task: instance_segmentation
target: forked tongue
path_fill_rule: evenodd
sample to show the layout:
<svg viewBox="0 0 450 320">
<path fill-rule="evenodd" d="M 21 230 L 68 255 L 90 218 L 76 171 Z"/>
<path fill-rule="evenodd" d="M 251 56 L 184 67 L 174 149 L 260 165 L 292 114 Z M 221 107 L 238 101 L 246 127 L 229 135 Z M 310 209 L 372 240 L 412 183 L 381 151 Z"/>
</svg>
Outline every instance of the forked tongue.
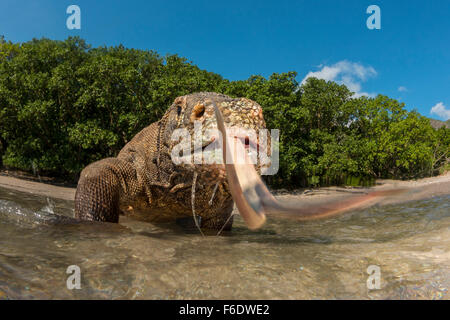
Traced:
<svg viewBox="0 0 450 320">
<path fill-rule="evenodd" d="M 236 162 L 236 153 L 231 153 L 231 148 L 228 140 L 222 115 L 215 103 L 213 103 L 219 130 L 222 136 L 223 161 L 225 165 L 230 192 L 240 213 L 247 225 L 249 229 L 256 229 L 262 226 L 265 222 L 266 218 L 262 203 L 260 198 L 256 192 L 255 186 L 262 182 L 245 152 L 243 153 L 245 158 L 244 164 Z M 241 142 L 238 138 L 235 142 L 238 148 L 244 148 Z M 227 162 L 227 155 L 232 155 L 233 159 L 232 163 Z"/>
<path fill-rule="evenodd" d="M 225 165 L 229 187 L 232 196 L 240 213 L 247 225 L 249 229 L 258 229 L 266 222 L 266 214 L 272 214 L 297 220 L 308 220 L 332 216 L 349 210 L 373 204 L 384 197 L 398 195 L 404 193 L 407 189 L 397 189 L 393 190 L 377 191 L 362 195 L 349 197 L 349 198 L 322 204 L 317 204 L 304 207 L 289 207 L 282 205 L 274 198 L 261 179 L 246 152 L 238 154 L 244 161 L 237 159 L 238 155 L 234 150 L 245 150 L 240 138 L 233 141 L 235 147 L 232 151 L 227 136 L 225 126 L 221 112 L 214 102 L 213 104 L 219 131 L 221 132 L 223 145 L 223 160 Z M 233 156 L 233 161 L 227 161 L 227 155 Z"/>
</svg>

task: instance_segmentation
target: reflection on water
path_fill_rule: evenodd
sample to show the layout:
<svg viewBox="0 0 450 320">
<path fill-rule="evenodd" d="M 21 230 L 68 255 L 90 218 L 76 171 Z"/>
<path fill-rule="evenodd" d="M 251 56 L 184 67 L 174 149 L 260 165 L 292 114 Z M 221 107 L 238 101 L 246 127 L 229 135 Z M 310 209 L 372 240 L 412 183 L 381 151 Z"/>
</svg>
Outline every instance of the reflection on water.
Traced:
<svg viewBox="0 0 450 320">
<path fill-rule="evenodd" d="M 71 219 L 73 215 L 73 202 L 53 200 L 0 188 L 0 298 L 77 298 L 220 299 L 370 299 L 403 298 L 450 299 L 450 196 L 446 196 L 402 204 L 371 208 L 346 214 L 330 220 L 299 223 L 273 218 L 259 231 L 249 231 L 241 219 L 237 218 L 233 232 L 218 237 L 212 236 L 203 238 L 197 233 L 171 224 L 157 225 L 124 218 L 120 224 L 76 223 Z M 66 268 L 72 264 L 81 267 L 81 290 L 68 290 L 66 286 Z M 374 264 L 381 268 L 381 290 L 367 289 L 367 267 Z"/>
</svg>

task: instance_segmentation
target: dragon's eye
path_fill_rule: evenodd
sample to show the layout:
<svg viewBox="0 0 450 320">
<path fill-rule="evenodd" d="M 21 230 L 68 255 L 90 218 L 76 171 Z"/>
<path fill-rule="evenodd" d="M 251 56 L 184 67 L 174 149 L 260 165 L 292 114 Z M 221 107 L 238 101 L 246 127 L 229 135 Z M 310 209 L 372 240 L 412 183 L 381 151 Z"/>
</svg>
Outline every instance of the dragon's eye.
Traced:
<svg viewBox="0 0 450 320">
<path fill-rule="evenodd" d="M 182 109 L 181 106 L 177 106 L 177 115 L 180 116 L 181 114 Z"/>
</svg>

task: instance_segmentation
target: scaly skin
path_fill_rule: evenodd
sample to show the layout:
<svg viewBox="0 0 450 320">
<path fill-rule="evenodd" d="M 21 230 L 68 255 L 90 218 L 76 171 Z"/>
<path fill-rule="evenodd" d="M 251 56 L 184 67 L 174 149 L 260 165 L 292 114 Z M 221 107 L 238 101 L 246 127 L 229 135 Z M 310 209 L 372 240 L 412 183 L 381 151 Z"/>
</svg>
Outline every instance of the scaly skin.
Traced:
<svg viewBox="0 0 450 320">
<path fill-rule="evenodd" d="M 119 212 L 146 218 L 150 221 L 161 221 L 192 216 L 192 185 L 196 174 L 194 205 L 196 215 L 201 217 L 201 228 L 220 229 L 227 223 L 224 229 L 231 229 L 232 219 L 229 219 L 233 206 L 233 199 L 230 193 L 223 165 L 202 164 L 175 164 L 171 157 L 172 150 L 180 141 L 172 141 L 172 135 L 175 129 L 186 128 L 194 138 L 194 121 L 199 121 L 202 125 L 202 147 L 212 142 L 208 138 L 207 130 L 217 128 L 212 101 L 216 104 L 222 113 L 227 127 L 238 127 L 257 130 L 266 127 L 261 108 L 256 102 L 243 98 L 233 99 L 225 95 L 214 93 L 197 93 L 176 98 L 160 121 L 152 124 L 141 131 L 122 149 L 116 158 L 107 158 L 91 164 L 81 172 L 75 198 L 75 216 L 82 220 L 113 222 L 119 222 Z M 188 148 L 194 151 L 190 144 Z"/>
</svg>

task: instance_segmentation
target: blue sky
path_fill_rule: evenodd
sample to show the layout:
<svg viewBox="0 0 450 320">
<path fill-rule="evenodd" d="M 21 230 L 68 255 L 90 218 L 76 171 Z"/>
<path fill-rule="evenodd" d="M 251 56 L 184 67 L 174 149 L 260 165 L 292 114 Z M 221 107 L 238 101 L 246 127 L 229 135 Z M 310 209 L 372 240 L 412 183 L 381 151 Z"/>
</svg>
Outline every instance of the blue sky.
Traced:
<svg viewBox="0 0 450 320">
<path fill-rule="evenodd" d="M 237 1 L 192 0 L 188 1 L 111 1 L 1 0 L 0 5 L 0 33 L 13 42 L 21 42 L 36 38 L 64 39 L 71 35 L 79 35 L 94 46 L 123 44 L 127 47 L 155 50 L 161 54 L 176 53 L 189 59 L 201 68 L 218 73 L 231 80 L 245 79 L 254 74 L 269 75 L 274 72 L 297 71 L 299 83 L 309 74 L 348 84 L 358 94 L 384 94 L 406 103 L 408 109 L 416 109 L 424 115 L 443 120 L 450 118 L 450 0 L 373 1 L 353 0 Z M 81 8 L 81 30 L 67 30 L 66 25 L 66 8 L 73 3 Z M 373 3 L 381 8 L 381 30 L 369 30 L 366 26 L 366 8 Z M 429 113 L 434 105 L 435 113 Z"/>
</svg>

